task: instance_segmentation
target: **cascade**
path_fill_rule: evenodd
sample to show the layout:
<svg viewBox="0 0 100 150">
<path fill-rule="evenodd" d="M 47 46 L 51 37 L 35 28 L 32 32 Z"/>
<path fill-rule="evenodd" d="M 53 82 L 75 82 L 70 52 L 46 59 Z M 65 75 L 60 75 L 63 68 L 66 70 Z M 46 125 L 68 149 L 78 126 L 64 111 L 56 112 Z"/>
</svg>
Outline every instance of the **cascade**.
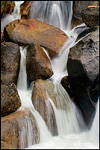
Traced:
<svg viewBox="0 0 100 150">
<path fill-rule="evenodd" d="M 15 1 L 15 5 L 14 10 L 12 13 L 13 14 L 8 14 L 3 18 L 1 20 L 1 31 L 3 32 L 5 26 L 16 19 L 20 19 L 21 18 L 20 11 L 20 5 L 25 1 Z"/>
<path fill-rule="evenodd" d="M 27 109 L 31 111 L 36 120 L 37 126 L 40 133 L 40 140 L 39 144 L 36 144 L 32 145 L 32 138 L 33 138 L 31 121 L 27 118 L 26 119 L 26 128 L 25 128 L 20 132 L 20 136 L 21 148 L 22 148 L 31 149 L 44 149 L 48 148 L 57 149 L 69 149 L 78 148 L 76 149 L 88 148 L 93 149 L 98 148 L 99 138 L 98 140 L 99 134 L 99 128 L 97 131 L 96 128 L 98 124 L 98 117 L 99 103 L 98 101 L 96 114 L 91 128 L 90 131 L 88 131 L 85 124 L 80 111 L 76 106 L 71 100 L 68 94 L 65 90 L 61 85 L 60 83 L 61 79 L 65 76 L 68 76 L 67 68 L 66 67 L 68 55 L 70 48 L 72 47 L 85 37 L 85 36 L 77 40 L 78 35 L 86 29 L 88 28 L 83 24 L 76 27 L 71 30 L 71 24 L 73 9 L 72 10 L 73 2 L 71 1 L 36 1 L 31 5 L 33 6 L 30 13 L 30 18 L 36 18 L 40 20 L 41 21 L 48 23 L 57 27 L 64 31 L 68 36 L 69 38 L 65 44 L 61 49 L 59 54 L 57 58 L 50 60 L 52 65 L 53 73 L 54 73 L 52 77 L 49 79 L 54 85 L 55 89 L 55 92 L 58 109 L 48 95 L 48 92 L 47 95 L 48 99 L 50 102 L 54 111 L 55 116 L 57 125 L 58 133 L 58 135 L 53 137 L 40 114 L 35 109 L 31 99 L 32 93 L 32 91 L 34 87 L 34 82 L 31 84 L 29 88 L 28 87 L 26 69 L 26 63 L 27 47 L 20 47 L 21 58 L 20 61 L 20 70 L 17 84 L 17 88 L 21 101 L 21 106 L 19 110 Z M 12 14 L 11 15 L 7 15 L 3 20 L 1 24 L 2 25 L 2 29 L 10 22 L 16 19 L 20 19 L 20 5 L 25 1 L 15 1 L 15 8 Z M 25 132 L 27 135 L 27 140 L 25 141 L 24 142 L 23 137 L 25 136 Z M 19 125 L 23 127 L 23 124 L 19 123 Z M 48 54 L 44 48 L 44 50 L 48 56 Z M 97 143 L 94 142 L 96 139 Z M 26 142 L 27 144 L 27 148 L 26 147 Z M 49 110 L 49 105 L 48 108 Z"/>
</svg>

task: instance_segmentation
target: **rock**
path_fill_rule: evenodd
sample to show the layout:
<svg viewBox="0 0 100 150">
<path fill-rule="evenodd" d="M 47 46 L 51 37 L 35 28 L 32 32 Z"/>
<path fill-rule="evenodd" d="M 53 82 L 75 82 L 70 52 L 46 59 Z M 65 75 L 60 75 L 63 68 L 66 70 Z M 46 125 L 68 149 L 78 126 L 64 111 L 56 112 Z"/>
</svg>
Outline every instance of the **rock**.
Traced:
<svg viewBox="0 0 100 150">
<path fill-rule="evenodd" d="M 26 69 L 28 78 L 32 81 L 36 80 L 37 79 L 46 79 L 50 78 L 53 74 L 53 73 L 50 61 L 43 49 L 38 45 L 31 44 L 33 45 L 29 45 L 27 49 L 26 64 Z"/>
<path fill-rule="evenodd" d="M 49 100 L 48 101 L 48 96 L 52 99 L 55 104 L 56 104 L 57 106 L 55 97 L 54 92 L 54 86 L 50 81 L 44 80 L 38 80 L 34 82 L 34 86 L 32 94 L 32 101 L 35 108 L 40 114 L 46 123 L 49 129 L 53 135 L 57 135 L 58 134 L 56 122 L 54 112 L 51 104 Z"/>
<path fill-rule="evenodd" d="M 82 16 L 81 14 L 82 10 L 86 9 L 87 8 L 89 7 L 87 6 L 98 6 L 99 5 L 99 1 L 74 1 L 73 4 L 73 26 L 74 24 L 77 25 L 83 23 Z"/>
<path fill-rule="evenodd" d="M 37 143 L 38 143 L 40 139 L 40 135 L 38 129 L 38 127 L 37 127 L 35 119 L 31 112 L 29 110 L 25 110 L 21 111 L 22 110 L 15 112 L 5 117 L 2 117 L 1 120 L 1 141 L 5 143 L 2 144 L 3 148 L 4 146 L 5 145 L 5 149 L 9 149 L 9 145 L 11 149 L 12 148 L 17 149 L 22 149 L 27 147 L 31 145 L 28 145 L 29 135 L 27 134 L 29 134 L 27 129 L 30 129 L 30 133 L 32 133 L 33 134 L 32 139 L 32 144 Z M 32 131 L 31 129 L 32 126 Z M 6 143 L 6 146 L 5 144 Z M 2 150 L 2 147 L 1 148 Z"/>
<path fill-rule="evenodd" d="M 1 43 L 4 42 L 4 35 L 2 31 L 1 34 Z"/>
<path fill-rule="evenodd" d="M 21 15 L 21 19 L 29 19 L 29 16 L 31 5 L 32 2 L 30 1 L 25 1 L 23 2 L 25 3 L 21 4 L 20 9 Z"/>
<path fill-rule="evenodd" d="M 5 42 L 1 43 L 1 83 L 3 84 L 7 84 L 11 82 L 15 82 L 13 83 L 17 84 L 17 80 L 19 72 L 20 62 L 20 53 L 19 46 L 17 44 L 10 42 Z"/>
<path fill-rule="evenodd" d="M 9 83 L 9 85 L 1 85 L 1 116 L 5 116 L 10 114 L 11 113 L 16 111 L 21 105 L 21 103 L 20 98 L 18 94 L 17 89 L 14 83 Z"/>
<path fill-rule="evenodd" d="M 1 142 L 1 149 L 13 149 L 15 148 L 11 146 L 13 145 L 10 145 L 2 141 Z"/>
<path fill-rule="evenodd" d="M 10 40 L 20 45 L 24 45 L 35 44 L 39 45 L 43 47 L 47 50 L 48 50 L 50 57 L 55 57 L 59 53 L 60 49 L 64 44 L 68 38 L 68 37 L 64 32 L 57 28 L 48 24 L 42 22 L 36 19 L 29 19 L 27 20 L 22 19 L 18 20 L 15 20 L 7 25 L 5 29 L 4 30 L 5 35 L 5 40 L 8 41 Z"/>
<path fill-rule="evenodd" d="M 85 24 L 90 27 L 99 25 L 99 7 L 97 8 L 93 7 L 95 8 L 90 8 L 84 9 L 81 13 L 82 19 Z"/>
<path fill-rule="evenodd" d="M 13 11 L 15 6 L 15 2 L 13 1 L 1 1 L 1 17 L 3 17 L 7 14 L 11 14 Z"/>
<path fill-rule="evenodd" d="M 70 85 L 71 90 L 75 99 L 76 104 L 78 105 L 80 109 L 87 124 L 88 125 L 90 125 L 92 121 L 95 110 L 94 104 L 96 103 L 99 95 L 99 88 L 98 90 L 99 82 L 98 84 L 99 76 L 99 29 L 96 30 L 96 31 L 89 33 L 91 34 L 81 40 L 77 45 L 70 49 L 70 52 L 68 58 L 68 62 L 67 66 L 68 70 L 68 76 L 67 80 Z M 93 90 L 95 94 L 91 95 L 91 94 Z"/>
</svg>

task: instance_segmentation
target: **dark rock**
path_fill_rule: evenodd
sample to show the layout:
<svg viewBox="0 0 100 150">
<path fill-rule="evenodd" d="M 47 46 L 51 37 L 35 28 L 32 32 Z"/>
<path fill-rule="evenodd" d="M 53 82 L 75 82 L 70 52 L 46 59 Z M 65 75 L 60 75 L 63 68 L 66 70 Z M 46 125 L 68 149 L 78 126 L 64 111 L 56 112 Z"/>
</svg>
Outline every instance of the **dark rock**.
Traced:
<svg viewBox="0 0 100 150">
<path fill-rule="evenodd" d="M 7 85 L 1 85 L 1 116 L 5 116 L 10 114 L 11 113 L 16 111 L 21 105 L 21 103 L 20 98 L 18 94 L 17 89 L 14 83 L 9 83 L 8 87 Z"/>
<path fill-rule="evenodd" d="M 50 56 L 53 57 L 57 56 L 58 52 L 59 54 L 60 49 L 64 44 L 68 38 L 68 37 L 64 32 L 57 28 L 48 24 L 42 22 L 37 20 L 38 19 L 29 19 L 27 20 L 21 19 L 19 20 L 15 20 L 7 25 L 5 29 L 4 30 L 5 36 L 5 40 L 8 41 L 10 40 L 14 42 L 20 44 L 18 45 L 23 45 L 36 44 L 41 46 L 48 50 Z"/>
<path fill-rule="evenodd" d="M 99 81 L 99 33 L 99 29 L 98 29 L 95 31 L 90 33 L 90 35 L 89 35 L 82 40 L 76 45 L 72 48 L 70 50 L 67 67 L 68 69 L 68 74 L 67 81 L 73 94 L 73 96 L 77 105 L 78 105 L 82 113 L 85 120 L 88 125 L 92 123 L 91 122 L 93 118 L 95 110 L 94 102 L 95 103 L 96 103 L 98 98 L 99 86 L 98 79 Z M 95 91 L 94 92 L 94 93 L 91 92 Z"/>
<path fill-rule="evenodd" d="M 32 81 L 38 79 L 47 79 L 51 77 L 53 73 L 50 61 L 43 49 L 39 45 L 35 45 L 31 44 L 33 45 L 28 46 L 27 50 L 26 63 L 26 69 L 28 78 Z"/>
<path fill-rule="evenodd" d="M 1 44 L 1 83 L 4 84 L 9 84 L 11 82 L 15 82 L 13 83 L 17 84 L 17 80 L 19 72 L 19 68 L 20 64 L 19 66 L 20 60 L 20 53 L 19 46 L 17 44 L 10 42 L 4 42 L 2 43 Z"/>
<path fill-rule="evenodd" d="M 48 101 L 48 96 L 53 100 L 54 104 L 58 105 L 56 104 L 56 100 L 54 92 L 54 84 L 53 86 L 52 82 L 45 80 L 38 80 L 34 82 L 34 86 L 32 94 L 32 101 L 36 110 L 38 111 L 46 123 L 49 129 L 53 135 L 57 135 L 58 134 L 56 122 L 54 112 L 51 104 L 49 100 Z"/>
<path fill-rule="evenodd" d="M 99 8 L 86 8 L 88 9 L 84 9 L 81 13 L 82 19 L 85 24 L 90 27 L 99 25 Z"/>
<path fill-rule="evenodd" d="M 4 42 L 4 35 L 2 31 L 1 34 L 1 42 Z"/>
<path fill-rule="evenodd" d="M 2 117 L 1 120 L 1 141 L 5 143 L 2 144 L 3 148 L 5 145 L 5 149 L 9 149 L 9 147 L 11 148 L 18 149 L 22 149 L 28 147 L 28 140 L 27 135 L 28 137 L 28 130 L 29 128 L 28 123 L 29 125 L 29 121 L 32 126 L 32 131 L 30 132 L 33 132 L 32 140 L 32 144 L 39 143 L 40 137 L 40 133 L 39 133 L 35 118 L 34 117 L 30 111 L 28 110 L 24 110 L 22 111 L 18 111 L 11 114 L 5 117 Z M 27 127 L 28 126 L 28 129 Z M 31 126 L 30 127 L 31 129 Z M 2 150 L 2 147 L 1 148 Z"/>
<path fill-rule="evenodd" d="M 73 4 L 73 26 L 75 24 L 76 25 L 80 24 L 84 22 L 82 19 L 82 14 L 81 13 L 83 10 L 88 8 L 88 6 L 98 6 L 99 5 L 99 1 L 74 1 Z"/>
</svg>

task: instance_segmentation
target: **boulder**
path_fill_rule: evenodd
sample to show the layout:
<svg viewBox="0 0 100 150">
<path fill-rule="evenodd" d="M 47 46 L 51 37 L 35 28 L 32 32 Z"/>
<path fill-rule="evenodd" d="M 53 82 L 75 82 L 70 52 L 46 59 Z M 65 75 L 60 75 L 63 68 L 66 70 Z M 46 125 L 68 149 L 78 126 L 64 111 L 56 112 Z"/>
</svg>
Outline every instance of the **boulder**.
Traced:
<svg viewBox="0 0 100 150">
<path fill-rule="evenodd" d="M 40 135 L 38 129 L 35 119 L 31 112 L 28 110 L 22 110 L 15 112 L 5 117 L 2 117 L 1 120 L 1 138 L 2 144 L 1 142 L 2 146 L 1 149 L 5 147 L 5 149 L 12 149 L 10 148 L 17 149 L 22 149 L 28 147 L 29 145 L 30 147 L 29 142 L 31 142 L 29 138 L 28 140 L 29 136 L 29 131 L 27 130 L 30 130 L 30 134 L 32 135 L 31 139 L 32 137 L 32 144 L 37 143 L 38 143 L 40 139 Z"/>
<path fill-rule="evenodd" d="M 11 82 L 15 82 L 13 83 L 17 84 L 17 80 L 19 72 L 20 62 L 20 53 L 19 46 L 17 44 L 10 42 L 5 42 L 1 43 L 1 83 L 4 84 L 9 84 Z"/>
<path fill-rule="evenodd" d="M 16 86 L 14 83 L 10 83 L 7 85 L 1 85 L 1 116 L 5 116 L 10 114 L 11 113 L 16 111 L 21 105 L 20 97 L 19 97 Z"/>
<path fill-rule="evenodd" d="M 90 27 L 99 25 L 99 7 L 96 8 L 95 6 L 94 8 L 90 8 L 84 9 L 81 13 L 82 19 L 85 24 Z"/>
<path fill-rule="evenodd" d="M 30 44 L 32 45 L 29 45 L 27 49 L 26 64 L 26 69 L 28 78 L 32 81 L 36 80 L 37 79 L 47 79 L 51 77 L 53 73 L 50 61 L 43 49 L 38 45 Z"/>
<path fill-rule="evenodd" d="M 53 135 L 57 135 L 58 134 L 56 122 L 54 112 L 51 104 L 49 100 L 48 99 L 49 96 L 56 105 L 57 105 L 56 102 L 56 100 L 54 92 L 54 84 L 53 86 L 52 82 L 45 80 L 38 80 L 34 82 L 34 86 L 32 94 L 32 102 L 35 108 L 40 114 L 46 123 L 49 129 Z"/>
<path fill-rule="evenodd" d="M 73 26 L 75 24 L 76 25 L 80 24 L 84 22 L 82 19 L 82 14 L 81 13 L 83 10 L 88 8 L 88 6 L 98 6 L 99 5 L 99 1 L 74 1 L 73 4 Z"/>
<path fill-rule="evenodd" d="M 20 45 L 24 45 L 35 44 L 39 45 L 43 47 L 47 50 L 48 50 L 50 57 L 55 57 L 59 53 L 60 49 L 64 44 L 68 38 L 68 37 L 64 32 L 59 29 L 55 27 L 45 23 L 33 18 L 34 19 L 30 19 L 26 20 L 25 19 L 15 20 L 7 25 L 5 29 L 4 30 L 5 36 L 5 40 L 8 41 L 10 40 Z"/>
<path fill-rule="evenodd" d="M 90 125 L 92 121 L 94 115 L 95 109 L 95 103 L 97 102 L 99 94 L 99 30 L 97 27 L 97 30 L 93 32 L 92 32 L 86 37 L 73 47 L 71 48 L 69 53 L 67 66 L 68 70 L 68 74 L 67 81 L 69 85 L 76 103 L 79 107 L 88 126 L 89 125 Z M 93 93 L 91 92 L 94 91 Z"/>
<path fill-rule="evenodd" d="M 23 2 L 25 3 L 21 4 L 20 9 L 21 15 L 21 19 L 28 19 L 29 17 L 29 16 L 31 5 L 32 2 L 30 1 L 25 1 Z"/>
</svg>

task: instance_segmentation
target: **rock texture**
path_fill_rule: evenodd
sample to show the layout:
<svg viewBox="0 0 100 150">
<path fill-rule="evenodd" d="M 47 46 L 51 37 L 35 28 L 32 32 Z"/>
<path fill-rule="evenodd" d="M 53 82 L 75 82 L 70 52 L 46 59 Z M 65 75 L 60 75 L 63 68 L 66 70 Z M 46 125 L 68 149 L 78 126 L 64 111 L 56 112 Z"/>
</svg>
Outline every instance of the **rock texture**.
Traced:
<svg viewBox="0 0 100 150">
<path fill-rule="evenodd" d="M 5 116 L 10 114 L 11 113 L 16 111 L 21 105 L 21 103 L 20 98 L 18 94 L 17 89 L 14 83 L 9 83 L 9 85 L 1 85 L 1 116 Z"/>
<path fill-rule="evenodd" d="M 4 42 L 2 43 L 1 44 L 1 83 L 4 84 L 9 84 L 11 82 L 15 82 L 13 83 L 17 84 L 17 80 L 19 72 L 20 55 L 20 53 L 19 46 L 17 44 L 10 42 Z"/>
<path fill-rule="evenodd" d="M 90 27 L 99 25 L 99 8 L 86 8 L 88 9 L 84 9 L 81 14 L 83 22 L 88 26 Z"/>
<path fill-rule="evenodd" d="M 51 57 L 54 57 L 59 53 L 60 49 L 64 44 L 68 38 L 66 34 L 64 32 L 57 28 L 48 24 L 42 22 L 37 20 L 38 19 L 27 19 L 29 20 L 19 19 L 21 20 L 16 20 L 8 24 L 5 29 L 4 32 L 6 36 L 6 41 L 9 40 L 10 40 L 21 45 L 23 45 L 36 44 L 41 46 L 47 49 Z"/>
<path fill-rule="evenodd" d="M 40 137 L 37 125 L 36 124 L 35 118 L 34 117 L 31 113 L 31 112 L 27 110 L 22 110 L 24 111 L 18 111 L 9 115 L 5 117 L 2 117 L 1 120 L 1 138 L 2 144 L 1 142 L 2 146 L 1 148 L 2 150 L 5 146 L 5 149 L 12 149 L 10 148 L 17 149 L 21 149 L 25 148 L 29 146 L 28 143 L 28 138 L 27 140 L 28 134 L 28 130 L 29 128 L 30 130 L 32 124 L 32 128 L 31 132 L 33 134 L 32 139 L 32 144 L 37 143 L 39 142 L 40 138 Z M 29 127 L 28 125 L 29 123 L 30 125 Z M 28 128 L 27 130 L 27 125 L 28 127 Z"/>
<path fill-rule="evenodd" d="M 73 26 L 74 24 L 77 25 L 83 23 L 82 16 L 81 12 L 85 9 L 87 9 L 89 5 L 90 6 L 98 6 L 99 5 L 99 1 L 74 1 L 73 4 Z"/>
<path fill-rule="evenodd" d="M 25 2 L 21 5 L 20 9 L 21 13 L 21 18 L 24 19 L 28 19 L 29 17 L 29 16 L 31 5 L 32 2 L 30 1 L 23 1 Z"/>
<path fill-rule="evenodd" d="M 95 109 L 94 105 L 98 98 L 99 90 L 99 29 L 98 29 L 95 31 L 90 33 L 90 35 L 89 35 L 82 40 L 76 45 L 72 48 L 71 49 L 69 54 L 67 67 L 68 69 L 68 75 L 69 73 L 68 79 L 67 81 L 69 82 L 71 90 L 73 93 L 73 95 L 77 104 L 81 110 L 84 118 L 86 122 L 89 125 L 91 123 L 93 115 L 94 115 Z"/>
<path fill-rule="evenodd" d="M 53 73 L 50 61 L 43 49 L 38 45 L 37 45 L 31 44 L 33 45 L 29 45 L 27 49 L 26 64 L 26 69 L 28 78 L 32 81 L 36 80 L 37 79 L 47 79 L 51 77 Z"/>
<path fill-rule="evenodd" d="M 48 96 L 52 99 L 55 104 L 56 104 L 56 101 L 54 91 L 54 86 L 50 81 L 44 80 L 38 80 L 34 82 L 34 86 L 32 94 L 32 101 L 36 110 L 38 111 L 46 123 L 49 129 L 53 135 L 57 135 L 58 134 L 57 129 L 55 117 L 53 109 L 51 104 L 49 100 L 48 101 Z"/>
<path fill-rule="evenodd" d="M 4 42 L 4 35 L 2 31 L 1 34 L 1 42 Z"/>
</svg>

